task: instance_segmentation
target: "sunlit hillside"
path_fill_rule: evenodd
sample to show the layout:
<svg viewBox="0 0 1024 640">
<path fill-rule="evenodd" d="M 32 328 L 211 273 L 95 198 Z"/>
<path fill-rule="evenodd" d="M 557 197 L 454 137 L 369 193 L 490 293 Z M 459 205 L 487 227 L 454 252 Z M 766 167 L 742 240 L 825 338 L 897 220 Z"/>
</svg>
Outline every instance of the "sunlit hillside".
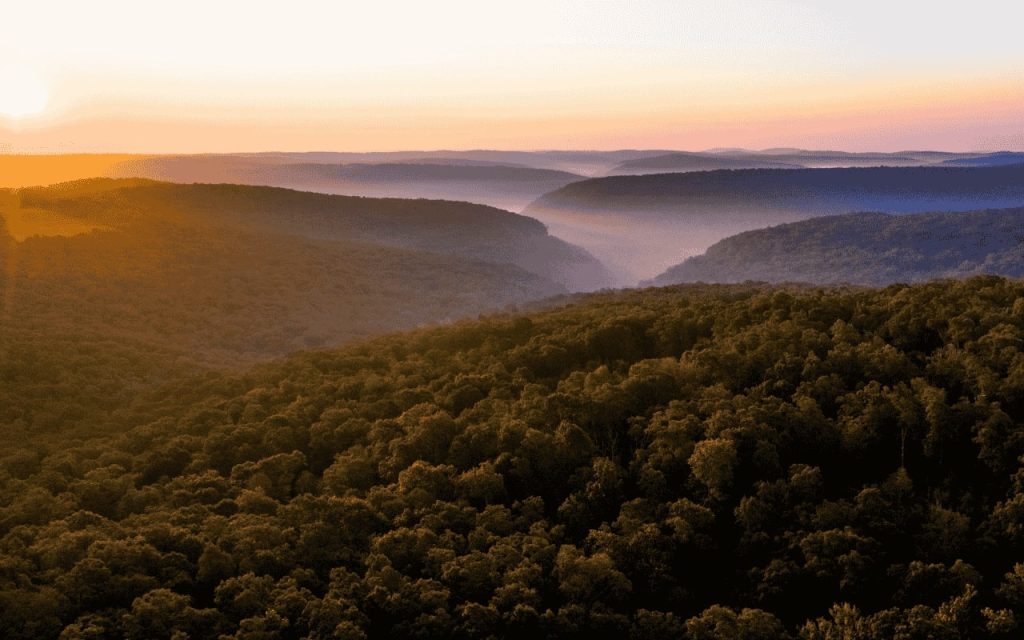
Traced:
<svg viewBox="0 0 1024 640">
<path fill-rule="evenodd" d="M 0 282 L 4 335 L 16 330 L 65 333 L 146 344 L 175 352 L 189 360 L 219 365 L 238 365 L 308 347 L 334 344 L 387 331 L 444 321 L 566 292 L 556 281 L 515 265 L 516 256 L 536 255 L 538 265 L 560 268 L 586 255 L 551 239 L 537 222 L 493 209 L 468 210 L 462 204 L 336 198 L 290 191 L 231 186 L 180 186 L 149 182 L 104 180 L 3 192 L 0 215 L 6 223 L 0 233 L 0 256 L 5 267 Z M 461 218 L 472 223 L 466 232 L 442 221 Z M 377 233 L 364 222 L 376 214 Z"/>
</svg>

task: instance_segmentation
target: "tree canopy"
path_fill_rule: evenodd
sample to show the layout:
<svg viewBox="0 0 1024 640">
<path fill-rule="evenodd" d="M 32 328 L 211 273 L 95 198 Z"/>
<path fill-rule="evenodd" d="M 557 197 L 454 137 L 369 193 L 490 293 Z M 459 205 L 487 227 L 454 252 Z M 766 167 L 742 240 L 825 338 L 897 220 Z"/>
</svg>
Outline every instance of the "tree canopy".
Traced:
<svg viewBox="0 0 1024 640">
<path fill-rule="evenodd" d="M 738 286 L 686 286 L 589 295 L 557 308 L 393 335 L 337 350 L 311 350 L 237 374 L 162 369 L 149 386 L 122 389 L 119 401 L 78 407 L 73 430 L 56 433 L 12 415 L 0 415 L 0 627 L 7 638 L 433 638 L 544 637 L 876 639 L 1014 637 L 1024 610 L 1024 283 L 982 276 L 968 281 L 874 289 Z M 29 392 L 22 411 L 70 411 L 71 397 L 47 397 L 37 390 L 47 364 L 4 359 L 4 393 Z M 133 362 L 111 356 L 93 365 L 114 368 Z"/>
</svg>

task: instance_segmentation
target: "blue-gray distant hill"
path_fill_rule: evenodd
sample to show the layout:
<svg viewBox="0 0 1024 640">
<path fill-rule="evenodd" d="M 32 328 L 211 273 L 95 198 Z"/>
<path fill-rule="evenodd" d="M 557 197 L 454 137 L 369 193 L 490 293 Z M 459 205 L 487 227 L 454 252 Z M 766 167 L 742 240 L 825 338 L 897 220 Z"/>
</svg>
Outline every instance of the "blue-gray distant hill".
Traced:
<svg viewBox="0 0 1024 640">
<path fill-rule="evenodd" d="M 981 155 L 974 157 L 953 159 L 942 162 L 943 166 L 975 167 L 994 166 L 1024 165 L 1024 153 L 1005 151 Z"/>
<path fill-rule="evenodd" d="M 539 195 L 582 179 L 581 175 L 557 170 L 460 160 L 445 162 L 436 159 L 426 162 L 330 164 L 316 163 L 285 164 L 264 168 L 247 176 L 249 182 L 271 184 L 310 191 L 372 197 L 424 198 L 473 202 L 515 211 L 520 210 Z"/>
<path fill-rule="evenodd" d="M 757 151 L 733 150 L 719 153 L 737 158 L 747 158 L 754 157 L 781 162 L 800 165 L 806 168 L 827 168 L 923 166 L 950 160 L 973 157 L 980 154 L 936 151 L 863 152 L 852 152 L 833 150 L 810 150 L 787 148 L 776 148 Z"/>
<path fill-rule="evenodd" d="M 116 177 L 139 177 L 184 183 L 227 183 L 274 186 L 339 195 L 402 198 L 422 198 L 472 202 L 517 211 L 542 194 L 582 179 L 582 175 L 566 171 L 515 164 L 503 164 L 485 158 L 433 157 L 423 159 L 398 157 L 386 162 L 330 162 L 330 154 L 272 154 L 230 155 L 162 156 L 134 160 L 118 166 L 111 173 Z M 345 158 L 351 154 L 336 154 Z"/>
<path fill-rule="evenodd" d="M 554 234 L 583 247 L 614 269 L 628 282 L 654 277 L 683 258 L 702 253 L 717 241 L 740 232 L 820 216 L 865 211 L 882 211 L 899 214 L 939 211 L 963 211 L 1024 206 L 1024 165 L 997 167 L 899 167 L 789 170 L 781 169 L 732 170 L 598 178 L 573 183 L 539 198 L 523 212 L 544 222 Z"/>
<path fill-rule="evenodd" d="M 658 156 L 642 158 L 621 163 L 609 172 L 609 175 L 635 175 L 716 170 L 723 169 L 786 168 L 805 168 L 802 164 L 775 160 L 752 154 L 740 154 L 698 153 L 677 152 Z"/>
<path fill-rule="evenodd" d="M 891 153 L 875 152 L 852 152 L 821 150 L 808 150 L 780 148 L 755 151 L 740 149 L 725 149 L 696 152 L 677 152 L 628 160 L 609 171 L 607 175 L 627 175 L 718 170 L 722 169 L 801 168 L 905 167 L 930 165 L 938 163 L 972 159 L 979 154 L 961 154 L 931 151 L 907 151 Z"/>
<path fill-rule="evenodd" d="M 984 274 L 1024 277 L 1024 208 L 958 213 L 938 213 L 896 216 L 879 213 L 860 213 L 818 218 L 742 233 L 725 239 L 710 247 L 704 255 L 692 257 L 668 270 L 653 280 L 653 284 L 665 285 L 689 282 L 730 283 L 752 280 L 772 282 L 807 282 L 821 284 L 845 283 L 871 285 L 920 282 L 940 278 L 958 278 Z"/>
</svg>

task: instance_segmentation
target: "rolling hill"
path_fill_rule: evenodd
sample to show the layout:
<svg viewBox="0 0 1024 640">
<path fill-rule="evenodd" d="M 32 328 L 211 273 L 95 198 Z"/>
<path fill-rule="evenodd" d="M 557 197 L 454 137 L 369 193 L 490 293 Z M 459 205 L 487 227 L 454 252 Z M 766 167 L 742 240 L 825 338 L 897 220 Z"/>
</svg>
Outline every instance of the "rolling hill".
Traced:
<svg viewBox="0 0 1024 640">
<path fill-rule="evenodd" d="M 717 241 L 740 232 L 825 215 L 865 211 L 880 211 L 899 214 L 1024 206 L 1024 166 L 974 168 L 922 167 L 779 170 L 734 170 L 599 178 L 574 183 L 541 197 L 523 211 L 545 223 L 553 233 L 588 250 L 610 267 L 618 270 L 626 282 L 653 277 L 685 257 L 700 254 Z"/>
<path fill-rule="evenodd" d="M 665 155 L 645 158 L 624 162 L 610 171 L 608 175 L 638 175 L 660 173 L 671 173 L 728 169 L 791 168 L 803 168 L 803 165 L 765 159 L 755 156 L 737 157 L 721 154 L 674 153 Z"/>
<path fill-rule="evenodd" d="M 741 150 L 726 150 L 716 154 L 736 158 L 756 158 L 799 165 L 805 168 L 833 168 L 925 166 L 948 160 L 972 157 L 979 154 L 933 151 L 865 152 L 852 152 L 833 150 L 812 150 L 789 148 L 774 148 L 757 151 Z"/>
<path fill-rule="evenodd" d="M 517 211 L 542 194 L 583 178 L 579 175 L 558 170 L 515 164 L 501 164 L 481 159 L 452 158 L 429 156 L 419 159 L 414 157 L 383 162 L 367 153 L 375 162 L 330 162 L 320 155 L 306 158 L 304 153 L 284 155 L 251 155 L 175 156 L 136 159 L 115 166 L 107 173 L 120 177 L 141 177 L 183 183 L 230 183 L 274 186 L 332 194 L 373 197 L 444 199 L 477 203 Z"/>
<path fill-rule="evenodd" d="M 951 166 L 993 166 L 1012 163 L 998 160 L 999 154 L 970 154 L 929 151 L 907 151 L 891 153 L 873 152 L 852 152 L 779 148 L 756 151 L 740 149 L 724 149 L 699 152 L 678 152 L 657 156 L 644 157 L 624 162 L 609 171 L 607 175 L 635 175 L 727 169 L 790 168 L 912 167 L 939 164 Z"/>
<path fill-rule="evenodd" d="M 2 332 L 31 331 L 33 326 L 49 327 L 51 332 L 147 344 L 184 358 L 215 365 L 242 365 L 310 346 L 334 344 L 379 333 L 443 321 L 565 292 L 558 279 L 601 267 L 582 251 L 548 236 L 540 223 L 508 212 L 462 203 L 344 198 L 269 188 L 231 185 L 177 185 L 146 181 L 94 180 L 51 187 L 0 192 L 0 214 L 18 233 L 2 232 Z M 532 272 L 516 265 L 529 262 Z"/>
<path fill-rule="evenodd" d="M 1024 153 L 1004 151 L 981 155 L 976 157 L 952 159 L 944 161 L 942 165 L 968 167 L 1018 165 L 1024 164 Z"/>
<path fill-rule="evenodd" d="M 1024 208 L 958 213 L 941 213 L 898 216 L 876 213 L 850 214 L 812 219 L 743 233 L 725 239 L 710 247 L 705 254 L 690 258 L 655 278 L 652 284 L 665 285 L 686 282 L 740 282 L 751 280 L 774 282 L 845 283 L 871 285 L 882 285 L 898 282 L 917 282 L 940 278 L 960 278 L 983 274 L 1024 277 Z"/>
</svg>

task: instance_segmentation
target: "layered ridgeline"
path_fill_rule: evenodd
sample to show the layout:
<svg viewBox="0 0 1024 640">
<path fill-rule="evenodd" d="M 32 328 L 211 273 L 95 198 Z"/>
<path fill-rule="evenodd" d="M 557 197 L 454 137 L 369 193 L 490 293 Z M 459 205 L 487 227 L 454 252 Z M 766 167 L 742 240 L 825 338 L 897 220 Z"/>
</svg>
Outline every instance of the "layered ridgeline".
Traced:
<svg viewBox="0 0 1024 640">
<path fill-rule="evenodd" d="M 653 173 L 734 168 L 796 167 L 911 166 L 964 162 L 973 166 L 1016 163 L 1013 153 L 954 153 L 935 151 L 914 151 L 891 153 L 857 153 L 792 149 L 770 149 L 759 151 L 739 149 L 718 149 L 696 152 L 657 150 L 569 151 L 438 150 L 433 151 L 260 153 L 181 155 L 71 154 L 63 155 L 0 155 L 0 187 L 13 188 L 61 182 L 98 176 L 117 177 L 141 177 L 173 181 L 210 183 L 245 182 L 266 167 L 280 165 L 307 165 L 344 166 L 402 164 L 465 166 L 475 165 L 541 169 L 554 172 L 549 177 L 557 178 L 566 174 L 591 177 L 604 175 Z M 509 183 L 525 182 L 529 174 L 508 172 Z"/>
<path fill-rule="evenodd" d="M 517 211 L 541 195 L 581 179 L 581 175 L 564 171 L 523 165 L 512 165 L 468 158 L 428 157 L 380 162 L 329 162 L 331 156 L 298 154 L 258 155 L 175 156 L 139 158 L 117 164 L 107 173 L 121 177 L 142 177 L 175 182 L 229 183 L 276 186 L 324 193 L 373 197 L 444 199 L 477 203 Z"/>
<path fill-rule="evenodd" d="M 433 151 L 359 152 L 287 152 L 175 155 L 129 154 L 66 154 L 52 155 L 0 154 L 0 188 L 16 188 L 57 183 L 100 176 L 111 177 L 141 177 L 174 181 L 173 177 L 180 177 L 181 181 L 210 183 L 236 182 L 247 173 L 264 166 L 305 164 L 334 165 L 382 164 L 471 165 L 497 165 L 515 168 L 532 168 L 585 176 L 602 175 L 624 161 L 669 153 L 665 150 L 569 151 L 438 150 Z"/>
<path fill-rule="evenodd" d="M 659 275 L 652 283 L 662 285 L 686 282 L 741 282 L 751 280 L 774 282 L 842 283 L 880 285 L 898 282 L 917 282 L 940 278 L 959 278 L 982 274 L 1024 277 L 1024 208 L 962 213 L 944 213 L 897 216 L 875 213 L 864 213 L 818 218 L 744 233 L 724 239 L 709 248 L 705 254 L 693 257 Z"/>
<path fill-rule="evenodd" d="M 913 167 L 787 170 L 734 170 L 600 178 L 574 183 L 544 196 L 525 209 L 524 213 L 545 222 L 553 233 L 587 249 L 629 281 L 653 277 L 688 256 L 698 255 L 720 239 L 745 231 L 819 216 L 864 211 L 881 211 L 898 214 L 937 211 L 961 211 L 1024 205 L 1024 165 L 980 168 Z"/>
<path fill-rule="evenodd" d="M 794 168 L 906 167 L 938 165 L 949 166 L 994 166 L 1024 163 L 1024 155 L 1008 152 L 982 153 L 958 153 L 927 151 L 908 151 L 891 153 L 871 152 L 856 153 L 837 151 L 820 151 L 782 148 L 753 151 L 738 149 L 729 149 L 700 152 L 676 152 L 664 155 L 644 157 L 624 162 L 609 171 L 607 175 L 634 175 L 731 169 Z"/>
<path fill-rule="evenodd" d="M 269 188 L 226 185 L 177 185 L 140 181 L 95 180 L 50 187 L 1 192 L 0 215 L 4 220 L 0 301 L 3 332 L 23 328 L 63 326 L 71 334 L 140 341 L 211 364 L 244 363 L 310 346 L 337 343 L 378 333 L 443 321 L 561 293 L 603 273 L 600 265 L 585 252 L 549 236 L 539 222 L 504 211 L 462 203 L 344 198 Z"/>
<path fill-rule="evenodd" d="M 611 170 L 607 175 L 634 175 L 719 170 L 724 169 L 805 168 L 800 164 L 766 158 L 757 154 L 735 153 L 703 153 L 676 152 L 668 154 L 638 159 L 621 163 Z"/>
<path fill-rule="evenodd" d="M 1024 284 L 980 277 L 969 281 L 854 291 L 742 286 L 665 288 L 597 295 L 531 316 L 507 316 L 393 336 L 338 351 L 308 352 L 240 376 L 211 375 L 127 400 L 114 412 L 90 407 L 79 437 L 95 435 L 95 425 L 114 421 L 121 431 L 76 443 L 75 432 L 0 439 L 0 626 L 6 638 L 513 638 L 856 639 L 1018 637 L 1024 614 L 1023 458 L 1024 443 Z M 36 373 L 5 367 L 3 390 L 32 389 Z M 67 397 L 39 398 L 52 412 L 66 409 Z"/>
<path fill-rule="evenodd" d="M 350 153 L 286 153 L 157 156 L 122 159 L 105 172 L 116 177 L 142 177 L 175 182 L 231 183 L 278 186 L 326 193 L 380 197 L 426 198 L 468 201 L 518 211 L 543 194 L 593 175 L 627 175 L 731 169 L 883 166 L 913 166 L 963 161 L 975 166 L 1008 163 L 1002 154 L 958 154 L 939 152 L 863 153 L 777 149 L 757 152 L 742 150 L 703 152 L 620 151 L 606 152 L 507 152 L 503 151 Z"/>
</svg>

